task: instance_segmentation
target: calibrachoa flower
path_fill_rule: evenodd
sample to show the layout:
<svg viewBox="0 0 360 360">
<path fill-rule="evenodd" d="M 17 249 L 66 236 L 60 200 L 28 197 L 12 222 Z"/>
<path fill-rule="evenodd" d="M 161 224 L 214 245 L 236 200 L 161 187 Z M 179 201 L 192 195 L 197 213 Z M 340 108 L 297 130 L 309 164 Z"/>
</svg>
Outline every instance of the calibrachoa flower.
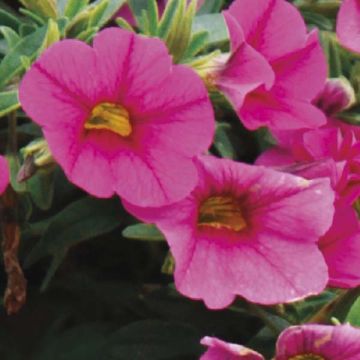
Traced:
<svg viewBox="0 0 360 360">
<path fill-rule="evenodd" d="M 328 281 L 327 267 L 316 243 L 332 224 L 334 195 L 326 178 L 312 181 L 259 166 L 253 166 L 207 156 L 198 159 L 199 183 L 192 193 L 182 201 L 166 207 L 156 209 L 150 208 L 146 209 L 124 204 L 130 213 L 147 222 L 154 222 L 165 235 L 175 259 L 175 283 L 178 290 L 185 295 L 194 299 L 203 299 L 207 306 L 214 309 L 228 306 L 239 295 L 254 303 L 271 304 L 293 301 L 321 291 Z"/>
<path fill-rule="evenodd" d="M 342 45 L 349 49 L 360 53 L 360 0 L 343 0 L 338 14 L 337 23 L 336 29 L 337 35 Z"/>
<path fill-rule="evenodd" d="M 286 329 L 280 336 L 277 343 L 276 354 L 275 360 L 360 360 L 360 330 L 349 325 L 334 326 L 316 325 L 309 325 L 297 326 Z"/>
<path fill-rule="evenodd" d="M 203 83 L 191 69 L 181 65 L 173 65 L 165 46 L 159 39 L 148 38 L 116 28 L 110 28 L 102 31 L 95 37 L 93 47 L 76 40 L 64 40 L 53 45 L 37 60 L 23 78 L 19 91 L 20 101 L 26 113 L 41 126 L 52 153 L 71 181 L 93 195 L 99 197 L 110 197 L 115 193 L 132 203 L 142 206 L 161 206 L 181 199 L 193 189 L 197 181 L 197 173 L 192 157 L 205 151 L 211 143 L 214 131 L 213 110 Z"/>
<path fill-rule="evenodd" d="M 201 356 L 200 360 L 255 360 L 264 360 L 263 356 L 256 352 L 248 348 L 236 344 L 228 343 L 216 338 L 212 337 L 205 337 L 201 340 L 201 344 L 207 346 L 208 350 Z"/>
<path fill-rule="evenodd" d="M 240 44 L 238 39 L 244 37 L 245 41 L 252 49 L 251 56 L 232 56 L 228 65 L 231 69 L 225 76 L 224 81 L 220 78 L 218 82 L 227 81 L 222 89 L 232 103 L 240 118 L 246 127 L 250 129 L 255 129 L 262 126 L 278 129 L 316 128 L 326 122 L 324 114 L 311 103 L 314 98 L 324 85 L 327 73 L 326 61 L 316 32 L 307 34 L 306 27 L 301 15 L 295 7 L 284 0 L 236 0 L 224 14 L 228 25 L 232 44 Z M 261 83 L 256 77 L 258 72 L 264 73 L 266 68 L 263 63 L 266 59 L 275 75 L 275 82 L 271 84 L 271 75 L 264 77 Z M 241 77 L 244 71 L 247 82 Z M 233 23 L 237 23 L 237 30 Z M 231 88 L 229 82 L 234 84 Z"/>
<path fill-rule="evenodd" d="M 360 360 L 360 329 L 347 325 L 331 326 L 311 324 L 305 324 L 307 325 L 295 326 L 285 329 L 278 338 L 274 360 Z M 232 360 L 242 359 L 249 360 L 264 360 L 263 356 L 253 350 L 234 344 L 227 343 L 215 338 L 210 338 L 206 337 L 200 342 L 204 345 L 210 346 L 208 351 L 201 357 L 201 360 L 223 360 L 227 359 Z"/>
<path fill-rule="evenodd" d="M 6 160 L 3 156 L 0 156 L 0 194 L 2 194 L 6 189 L 9 183 L 9 179 L 10 177 L 8 164 Z"/>
</svg>

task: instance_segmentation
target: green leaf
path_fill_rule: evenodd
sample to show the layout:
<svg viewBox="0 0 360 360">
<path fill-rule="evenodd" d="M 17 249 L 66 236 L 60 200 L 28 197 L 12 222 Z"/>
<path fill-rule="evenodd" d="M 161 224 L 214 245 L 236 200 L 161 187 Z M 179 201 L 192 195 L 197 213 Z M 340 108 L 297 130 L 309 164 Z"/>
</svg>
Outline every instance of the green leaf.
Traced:
<svg viewBox="0 0 360 360">
<path fill-rule="evenodd" d="M 0 92 L 0 117 L 1 117 L 15 110 L 20 107 L 19 101 L 18 98 L 18 94 L 17 90 L 11 90 L 13 91 L 8 91 Z"/>
<path fill-rule="evenodd" d="M 122 235 L 127 238 L 135 240 L 154 241 L 164 241 L 165 239 L 162 233 L 158 230 L 156 226 L 151 224 L 145 224 L 141 223 L 139 224 L 131 225 L 127 227 L 123 230 Z"/>
<path fill-rule="evenodd" d="M 57 22 L 50 18 L 48 21 L 47 31 L 44 39 L 43 43 L 39 49 L 38 52 L 39 55 L 52 44 L 60 40 L 60 32 L 59 27 Z"/>
<path fill-rule="evenodd" d="M 118 199 L 102 200 L 86 197 L 72 203 L 55 215 L 46 231 L 26 259 L 26 267 L 37 261 L 44 256 L 51 255 L 55 257 L 62 256 L 66 253 L 67 249 L 83 241 L 111 231 L 119 226 L 121 222 L 119 216 L 121 209 L 120 203 Z"/>
<path fill-rule="evenodd" d="M 149 35 L 157 36 L 158 27 L 158 24 L 159 18 L 157 2 L 154 0 L 149 0 L 148 3 L 147 13 L 149 21 Z"/>
<path fill-rule="evenodd" d="M 339 77 L 344 74 L 342 72 L 341 56 L 340 49 L 336 36 L 333 32 L 321 31 L 320 34 L 320 39 L 326 56 L 328 61 L 329 67 L 329 77 Z"/>
<path fill-rule="evenodd" d="M 97 22 L 97 26 L 102 27 L 112 19 L 113 19 L 116 14 L 121 7 L 126 1 L 127 0 L 109 0 L 107 6 L 98 23 Z M 99 1 L 95 1 L 95 3 L 97 3 L 102 0 L 97 0 Z"/>
<path fill-rule="evenodd" d="M 301 11 L 302 14 L 306 23 L 311 26 L 319 28 L 320 30 L 333 31 L 333 22 L 329 19 L 323 15 L 308 11 Z"/>
<path fill-rule="evenodd" d="M 38 29 L 38 30 L 22 39 L 3 59 L 0 64 L 0 89 L 2 88 L 17 75 L 21 73 L 23 69 L 22 63 L 20 57 L 22 56 L 26 56 L 32 59 L 34 59 L 37 54 L 38 49 L 40 48 L 43 43 L 47 30 L 47 26 L 45 26 Z"/>
<path fill-rule="evenodd" d="M 359 297 L 352 306 L 346 318 L 346 322 L 350 322 L 351 325 L 355 326 L 360 327 L 360 297 Z"/>
<path fill-rule="evenodd" d="M 141 16 L 142 12 L 142 10 L 146 10 L 147 8 L 147 1 L 149 0 L 128 0 L 128 4 L 133 14 L 137 17 Z"/>
<path fill-rule="evenodd" d="M 229 36 L 226 24 L 224 18 L 222 14 L 208 14 L 204 15 L 195 16 L 192 28 L 193 33 L 196 33 L 200 31 L 207 31 L 209 35 L 208 40 L 208 45 L 218 45 L 226 42 L 229 40 Z"/>
<path fill-rule="evenodd" d="M 10 12 L 0 8 L 0 23 L 1 25 L 11 27 L 13 30 L 18 31 L 20 26 L 21 22 L 15 15 Z"/>
<path fill-rule="evenodd" d="M 109 0 L 102 0 L 98 2 L 98 3 L 94 8 L 89 19 L 88 28 L 94 27 L 96 26 L 100 26 L 100 22 L 108 6 L 109 2 Z"/>
<path fill-rule="evenodd" d="M 68 0 L 66 3 L 64 10 L 64 15 L 70 19 L 71 19 L 75 16 L 89 4 L 89 0 Z"/>
<path fill-rule="evenodd" d="M 167 4 L 167 5 L 163 14 L 161 20 L 159 24 L 159 29 L 158 34 L 160 38 L 165 39 L 168 35 L 170 31 L 172 25 L 172 21 L 174 17 L 178 7 L 179 1 L 177 0 L 170 0 Z"/>
<path fill-rule="evenodd" d="M 216 149 L 222 157 L 226 158 L 235 159 L 236 157 L 236 152 L 234 148 L 229 137 L 228 132 L 231 128 L 230 124 L 226 123 L 219 123 L 216 128 L 215 138 L 214 141 L 214 145 Z"/>
<path fill-rule="evenodd" d="M 20 36 L 10 27 L 6 26 L 1 26 L 0 29 L 0 31 L 3 35 L 7 43 L 8 48 L 12 48 L 15 47 L 20 40 Z"/>
<path fill-rule="evenodd" d="M 199 53 L 206 45 L 208 40 L 208 32 L 206 31 L 200 31 L 200 32 L 193 34 L 189 45 L 183 57 L 185 59 L 189 59 L 193 57 Z"/>
<path fill-rule="evenodd" d="M 23 183 L 18 183 L 16 179 L 18 173 L 20 168 L 20 162 L 18 156 L 11 155 L 7 155 L 7 159 L 9 164 L 10 172 L 10 182 L 12 187 L 16 192 L 21 193 L 25 193 L 26 191 L 26 185 Z"/>
<path fill-rule="evenodd" d="M 220 12 L 224 2 L 223 0 L 206 0 L 199 10 L 198 13 L 199 14 L 203 14 L 216 13 Z"/>
<path fill-rule="evenodd" d="M 20 0 L 20 1 L 27 9 L 43 18 L 54 18 L 54 20 L 57 16 L 57 13 L 56 0 Z"/>
<path fill-rule="evenodd" d="M 26 181 L 27 190 L 30 194 L 33 201 L 40 209 L 44 210 L 48 210 L 51 206 L 53 198 L 54 192 L 54 171 L 47 169 L 38 169 L 35 175 Z"/>
</svg>

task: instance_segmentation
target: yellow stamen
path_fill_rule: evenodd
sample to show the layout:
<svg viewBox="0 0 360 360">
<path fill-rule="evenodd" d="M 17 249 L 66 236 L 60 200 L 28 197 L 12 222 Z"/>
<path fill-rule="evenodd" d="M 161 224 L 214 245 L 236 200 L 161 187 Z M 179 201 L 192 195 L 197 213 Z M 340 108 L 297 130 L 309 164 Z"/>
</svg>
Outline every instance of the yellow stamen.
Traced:
<svg viewBox="0 0 360 360">
<path fill-rule="evenodd" d="M 308 353 L 308 354 L 297 355 L 293 357 L 289 358 L 289 360 L 326 360 L 323 357 L 315 354 Z"/>
<path fill-rule="evenodd" d="M 95 106 L 92 110 L 90 118 L 86 122 L 84 126 L 86 130 L 92 130 L 96 129 L 101 130 L 108 130 L 113 132 L 121 136 L 125 137 L 129 136 L 132 132 L 132 127 L 130 121 L 130 117 L 128 112 L 125 108 L 120 105 L 112 103 L 103 102 Z"/>
<path fill-rule="evenodd" d="M 199 210 L 198 225 L 201 226 L 207 226 L 217 228 L 217 229 L 224 228 L 236 231 L 240 231 L 244 229 L 247 225 L 243 215 L 239 201 L 230 196 L 212 196 L 205 200 L 201 205 Z"/>
</svg>

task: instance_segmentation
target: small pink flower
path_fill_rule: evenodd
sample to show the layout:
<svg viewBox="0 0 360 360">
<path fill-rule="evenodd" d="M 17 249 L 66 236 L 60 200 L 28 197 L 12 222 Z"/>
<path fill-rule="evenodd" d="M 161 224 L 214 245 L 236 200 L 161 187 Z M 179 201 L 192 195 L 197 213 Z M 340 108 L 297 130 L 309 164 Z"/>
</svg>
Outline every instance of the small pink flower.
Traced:
<svg viewBox="0 0 360 360">
<path fill-rule="evenodd" d="M 0 194 L 4 193 L 9 183 L 10 176 L 9 171 L 9 167 L 5 157 L 1 156 L 0 157 Z"/>
<path fill-rule="evenodd" d="M 115 193 L 132 203 L 142 206 L 159 206 L 183 199 L 197 184 L 197 172 L 192 158 L 208 149 L 214 133 L 214 120 L 212 107 L 203 83 L 191 69 L 181 65 L 173 65 L 165 46 L 159 39 L 148 38 L 116 28 L 109 28 L 102 31 L 95 37 L 93 47 L 76 40 L 64 40 L 53 45 L 37 60 L 23 78 L 19 91 L 20 100 L 24 110 L 35 122 L 42 126 L 43 132 L 53 155 L 71 181 L 96 197 L 110 197 Z"/>
<path fill-rule="evenodd" d="M 337 23 L 336 29 L 337 35 L 342 45 L 349 49 L 354 51 L 360 53 L 360 0 L 343 0 L 338 14 Z"/>
<path fill-rule="evenodd" d="M 308 34 L 302 17 L 294 6 L 283 0 L 236 0 L 224 14 L 228 25 L 233 48 L 242 44 L 242 36 L 247 44 L 245 55 L 238 56 L 234 53 L 228 65 L 231 69 L 226 75 L 228 85 L 223 87 L 223 91 L 232 103 L 240 118 L 247 128 L 254 129 L 265 126 L 275 129 L 284 129 L 315 128 L 325 123 L 325 115 L 311 103 L 314 98 L 323 87 L 327 74 L 327 67 L 325 58 L 316 32 Z M 267 71 L 270 64 L 274 75 Z M 237 23 L 237 29 L 233 22 Z M 241 77 L 244 72 L 245 78 Z"/>
<path fill-rule="evenodd" d="M 280 336 L 278 340 L 275 360 L 360 360 L 360 329 L 347 325 L 336 326 L 316 325 L 309 324 L 309 325 L 296 326 L 286 329 Z"/>
<path fill-rule="evenodd" d="M 212 337 L 205 337 L 201 340 L 201 344 L 207 346 L 208 350 L 200 357 L 200 360 L 255 360 L 264 360 L 263 356 L 256 352 L 248 348 L 236 344 L 228 343 L 216 338 Z"/>
<path fill-rule="evenodd" d="M 193 192 L 181 202 L 158 209 L 137 207 L 124 203 L 130 213 L 147 222 L 154 222 L 165 235 L 175 259 L 175 285 L 182 294 L 194 299 L 203 299 L 209 308 L 217 309 L 226 307 L 239 295 L 252 302 L 266 304 L 272 304 L 293 301 L 321 291 L 328 281 L 327 268 L 323 258 L 316 245 L 319 238 L 332 224 L 334 195 L 327 179 L 308 181 L 290 174 L 280 173 L 264 167 L 247 165 L 224 159 L 218 159 L 214 157 L 201 157 L 198 162 L 199 183 Z"/>
</svg>

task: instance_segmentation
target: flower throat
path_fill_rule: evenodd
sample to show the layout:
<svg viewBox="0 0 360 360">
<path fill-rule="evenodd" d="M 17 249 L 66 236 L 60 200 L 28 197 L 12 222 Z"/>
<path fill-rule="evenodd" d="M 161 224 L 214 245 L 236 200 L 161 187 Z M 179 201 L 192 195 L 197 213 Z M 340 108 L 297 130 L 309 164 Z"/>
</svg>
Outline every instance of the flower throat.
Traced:
<svg viewBox="0 0 360 360">
<path fill-rule="evenodd" d="M 230 196 L 212 196 L 205 200 L 201 205 L 199 211 L 198 222 L 198 226 L 206 226 L 215 228 L 219 229 L 223 228 L 235 231 L 240 231 L 244 229 L 247 225 L 245 220 L 243 216 L 242 210 L 240 206 L 239 201 Z"/>
<path fill-rule="evenodd" d="M 120 105 L 112 103 L 103 102 L 95 106 L 92 110 L 91 114 L 89 118 L 85 123 L 84 128 L 87 130 L 108 130 L 113 132 L 123 137 L 129 136 L 132 132 L 132 127 L 130 121 L 130 117 L 128 112 L 125 108 Z"/>
</svg>

